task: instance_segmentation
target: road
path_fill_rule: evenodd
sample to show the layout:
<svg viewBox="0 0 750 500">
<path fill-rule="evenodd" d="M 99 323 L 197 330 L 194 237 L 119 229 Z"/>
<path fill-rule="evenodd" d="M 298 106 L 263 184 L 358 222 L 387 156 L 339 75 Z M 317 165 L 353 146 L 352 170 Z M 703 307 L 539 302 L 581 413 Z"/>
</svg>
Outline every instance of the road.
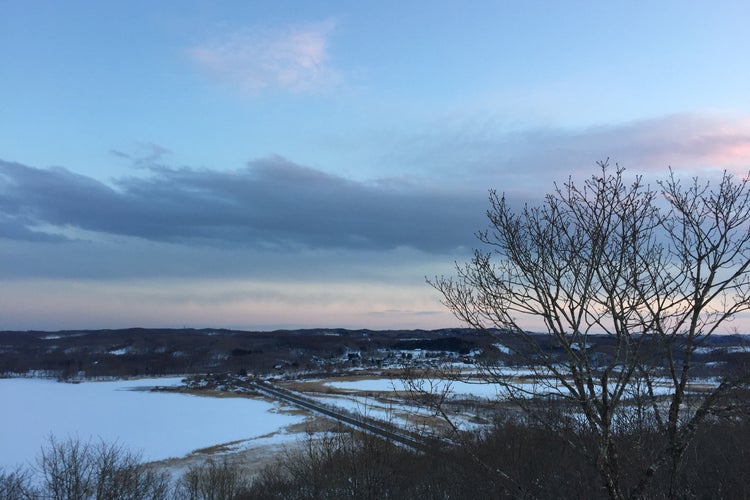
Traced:
<svg viewBox="0 0 750 500">
<path fill-rule="evenodd" d="M 267 395 L 275 399 L 284 401 L 306 410 L 331 418 L 348 426 L 419 451 L 429 450 L 430 444 L 426 438 L 399 428 L 389 426 L 381 422 L 361 416 L 349 413 L 342 409 L 326 406 L 293 392 L 276 386 L 264 381 L 250 381 L 248 384 L 250 388 Z"/>
</svg>

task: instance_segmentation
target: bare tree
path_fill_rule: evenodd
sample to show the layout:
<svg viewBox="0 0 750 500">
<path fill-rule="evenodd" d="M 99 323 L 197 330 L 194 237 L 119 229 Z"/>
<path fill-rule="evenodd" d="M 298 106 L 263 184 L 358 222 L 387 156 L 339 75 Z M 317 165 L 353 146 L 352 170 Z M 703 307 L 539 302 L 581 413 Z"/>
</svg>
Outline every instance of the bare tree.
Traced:
<svg viewBox="0 0 750 500">
<path fill-rule="evenodd" d="M 694 180 L 685 187 L 673 172 L 654 191 L 638 177 L 628 184 L 623 169 L 599 162 L 599 172 L 579 186 L 571 180 L 556 188 L 541 205 L 514 211 L 504 196 L 490 193 L 489 229 L 477 235 L 484 248 L 476 251 L 468 263 L 457 266 L 457 277 L 438 277 L 430 283 L 443 294 L 445 304 L 461 320 L 495 338 L 498 346 L 513 352 L 534 375 L 532 385 L 492 365 L 485 367 L 483 379 L 498 384 L 503 397 L 516 402 L 533 418 L 544 410 L 537 397 L 543 395 L 571 404 L 595 444 L 596 468 L 611 499 L 643 495 L 656 473 L 667 475 L 669 497 L 678 496 L 678 477 L 683 455 L 701 423 L 710 417 L 722 395 L 748 380 L 747 372 L 721 382 L 711 391 L 697 396 L 689 391 L 694 350 L 737 314 L 750 309 L 750 189 L 747 178 L 739 180 L 725 172 L 716 187 Z M 618 434 L 636 409 L 639 423 L 665 437 L 659 452 L 644 454 L 639 475 L 624 482 L 620 466 Z M 591 349 L 599 334 L 607 336 L 607 349 Z"/>
<path fill-rule="evenodd" d="M 246 490 L 247 484 L 239 467 L 235 464 L 228 462 L 225 457 L 222 461 L 215 461 L 211 459 L 200 465 L 191 466 L 180 479 L 177 491 L 178 497 L 188 500 L 231 500 L 242 497 Z"/>
<path fill-rule="evenodd" d="M 94 444 L 71 437 L 61 441 L 51 436 L 47 445 L 42 448 L 38 461 L 38 466 L 43 482 L 41 495 L 45 498 L 60 500 L 116 499 L 121 500 L 162 500 L 170 498 L 171 485 L 168 474 L 154 470 L 142 463 L 140 455 L 130 451 L 118 444 L 109 444 L 104 441 Z"/>
<path fill-rule="evenodd" d="M 122 445 L 115 443 L 106 443 L 102 441 L 92 448 L 94 467 L 94 497 L 98 500 L 160 500 L 170 498 L 171 487 L 169 474 L 163 471 L 158 471 L 145 465 L 140 454 L 127 449 Z"/>
<path fill-rule="evenodd" d="M 92 497 L 93 490 L 93 471 L 94 467 L 93 456 L 90 450 L 89 444 L 73 438 L 61 441 L 50 435 L 48 445 L 42 448 L 38 461 L 38 467 L 43 479 L 45 492 L 54 500 L 84 500 Z"/>
<path fill-rule="evenodd" d="M 0 498 L 7 500 L 34 500 L 38 497 L 38 493 L 32 485 L 31 477 L 28 471 L 19 467 L 16 470 L 10 471 L 0 468 Z"/>
</svg>

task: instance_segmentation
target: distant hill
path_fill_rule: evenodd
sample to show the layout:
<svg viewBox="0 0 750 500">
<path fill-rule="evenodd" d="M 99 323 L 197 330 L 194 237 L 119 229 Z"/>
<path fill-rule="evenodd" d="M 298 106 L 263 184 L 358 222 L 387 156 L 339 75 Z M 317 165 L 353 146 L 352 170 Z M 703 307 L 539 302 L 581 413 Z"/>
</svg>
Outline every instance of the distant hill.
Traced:
<svg viewBox="0 0 750 500">
<path fill-rule="evenodd" d="M 0 331 L 0 375 L 15 376 L 30 374 L 63 378 L 78 377 L 120 377 L 222 372 L 239 372 L 262 373 L 292 371 L 309 373 L 345 369 L 355 366 L 376 367 L 396 366 L 401 363 L 435 362 L 460 359 L 468 363 L 487 361 L 516 364 L 522 361 L 514 354 L 512 334 L 497 331 L 491 332 L 510 341 L 511 349 L 498 349 L 497 338 L 475 330 L 458 328 L 433 330 L 306 329 L 269 331 L 247 331 L 223 329 L 167 329 L 130 328 L 116 330 L 18 331 Z M 717 335 L 711 337 L 696 352 L 696 361 L 708 367 L 729 363 L 750 363 L 750 335 Z M 606 354 L 615 345 L 608 336 L 589 336 L 586 348 Z M 556 349 L 555 343 L 546 344 L 542 336 L 540 344 L 553 354 Z"/>
</svg>

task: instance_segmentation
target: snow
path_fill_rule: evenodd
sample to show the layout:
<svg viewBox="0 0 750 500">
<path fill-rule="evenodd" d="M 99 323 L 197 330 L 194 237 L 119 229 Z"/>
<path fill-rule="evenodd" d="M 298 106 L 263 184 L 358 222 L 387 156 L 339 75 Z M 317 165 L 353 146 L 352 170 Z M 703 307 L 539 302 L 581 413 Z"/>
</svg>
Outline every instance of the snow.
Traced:
<svg viewBox="0 0 750 500">
<path fill-rule="evenodd" d="M 414 386 L 433 393 L 440 393 L 447 389 L 452 394 L 459 395 L 459 394 L 485 398 L 497 396 L 497 385 L 486 383 L 474 383 L 459 381 L 448 381 L 440 379 L 431 380 L 427 379 L 418 379 L 411 382 Z M 380 392 L 397 391 L 409 391 L 411 386 L 404 381 L 399 379 L 362 379 L 364 380 L 352 381 L 328 382 L 325 385 L 343 390 Z"/>
<path fill-rule="evenodd" d="M 354 396 L 350 397 L 324 395 L 317 395 L 312 398 L 325 405 L 341 408 L 350 412 L 356 415 L 360 415 L 385 421 L 392 420 L 392 412 L 390 408 L 384 407 L 383 403 L 371 398 Z"/>
<path fill-rule="evenodd" d="M 499 343 L 494 343 L 491 345 L 501 352 L 505 354 L 512 354 L 512 353 L 511 349 L 503 344 Z"/>
<path fill-rule="evenodd" d="M 471 397 L 483 399 L 502 399 L 510 388 L 518 396 L 535 394 L 539 395 L 550 394 L 566 395 L 567 393 L 560 383 L 553 378 L 542 378 L 535 380 L 509 379 L 509 387 L 505 388 L 500 385 L 486 382 L 479 379 L 472 381 L 449 380 L 443 379 L 416 379 L 408 383 L 399 379 L 366 379 L 351 381 L 328 381 L 324 385 L 345 391 L 360 392 L 397 392 L 408 391 L 412 389 L 435 394 L 447 393 L 452 397 Z M 658 396 L 665 396 L 673 393 L 674 389 L 669 380 L 665 379 L 655 379 L 653 386 L 654 394 Z M 716 385 L 715 379 L 691 379 L 688 391 L 699 385 Z"/>
<path fill-rule="evenodd" d="M 724 353 L 746 353 L 750 352 L 750 345 L 737 345 L 728 347 L 720 346 L 703 346 L 695 348 L 695 352 L 699 354 Z"/>
<path fill-rule="evenodd" d="M 157 460 L 184 456 L 195 450 L 233 441 L 250 440 L 273 433 L 287 426 L 303 421 L 304 417 L 275 413 L 275 405 L 264 401 L 245 398 L 216 398 L 195 396 L 179 393 L 151 392 L 146 389 L 155 386 L 175 386 L 181 384 L 181 378 L 164 378 L 70 384 L 38 379 L 0 379 L 0 395 L 5 409 L 0 414 L 0 467 L 11 468 L 23 464 L 33 464 L 40 449 L 51 434 L 60 439 L 71 437 L 120 443 L 135 451 L 142 451 L 144 460 Z M 285 439 L 282 433 L 278 439 Z"/>
</svg>

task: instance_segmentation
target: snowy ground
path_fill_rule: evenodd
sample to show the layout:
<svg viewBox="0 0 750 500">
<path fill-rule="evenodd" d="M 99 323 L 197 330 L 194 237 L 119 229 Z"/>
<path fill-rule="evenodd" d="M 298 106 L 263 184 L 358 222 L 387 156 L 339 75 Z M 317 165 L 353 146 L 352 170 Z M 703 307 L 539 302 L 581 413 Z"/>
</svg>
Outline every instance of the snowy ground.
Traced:
<svg viewBox="0 0 750 500">
<path fill-rule="evenodd" d="M 4 409 L 0 414 L 0 467 L 12 468 L 18 465 L 33 464 L 40 449 L 50 435 L 63 439 L 69 436 L 120 443 L 133 450 L 142 450 L 144 460 L 152 461 L 185 456 L 196 450 L 214 447 L 219 444 L 232 443 L 223 449 L 236 452 L 248 447 L 294 441 L 297 437 L 284 432 L 284 428 L 304 422 L 304 416 L 280 411 L 279 405 L 257 399 L 230 397 L 215 398 L 176 393 L 147 391 L 151 386 L 179 386 L 181 378 L 145 379 L 71 384 L 39 379 L 0 379 L 0 394 Z"/>
<path fill-rule="evenodd" d="M 496 385 L 486 383 L 473 383 L 461 381 L 432 380 L 426 379 L 417 379 L 412 382 L 413 386 L 418 387 L 433 393 L 440 393 L 446 391 L 456 396 L 472 396 L 478 398 L 495 398 L 498 394 Z M 411 387 L 404 380 L 396 379 L 364 379 L 353 381 L 340 381 L 327 382 L 326 385 L 334 388 L 364 392 L 409 391 Z"/>
<path fill-rule="evenodd" d="M 429 393 L 438 394 L 446 393 L 452 398 L 472 398 L 480 400 L 490 400 L 503 399 L 504 389 L 497 385 L 470 376 L 463 380 L 427 379 L 416 379 L 408 382 L 398 379 L 376 378 L 366 378 L 355 380 L 324 382 L 324 385 L 346 392 L 359 393 L 405 392 L 413 388 Z M 553 378 L 538 380 L 519 379 L 517 374 L 510 371 L 507 373 L 516 377 L 508 380 L 517 393 L 536 394 L 550 394 L 559 393 L 563 395 L 568 395 L 558 381 Z M 654 382 L 653 390 L 656 396 L 665 396 L 673 393 L 674 389 L 669 380 L 665 378 L 656 378 Z M 697 389 L 704 385 L 715 385 L 716 381 L 712 379 L 694 379 L 688 386 L 688 390 Z"/>
</svg>

